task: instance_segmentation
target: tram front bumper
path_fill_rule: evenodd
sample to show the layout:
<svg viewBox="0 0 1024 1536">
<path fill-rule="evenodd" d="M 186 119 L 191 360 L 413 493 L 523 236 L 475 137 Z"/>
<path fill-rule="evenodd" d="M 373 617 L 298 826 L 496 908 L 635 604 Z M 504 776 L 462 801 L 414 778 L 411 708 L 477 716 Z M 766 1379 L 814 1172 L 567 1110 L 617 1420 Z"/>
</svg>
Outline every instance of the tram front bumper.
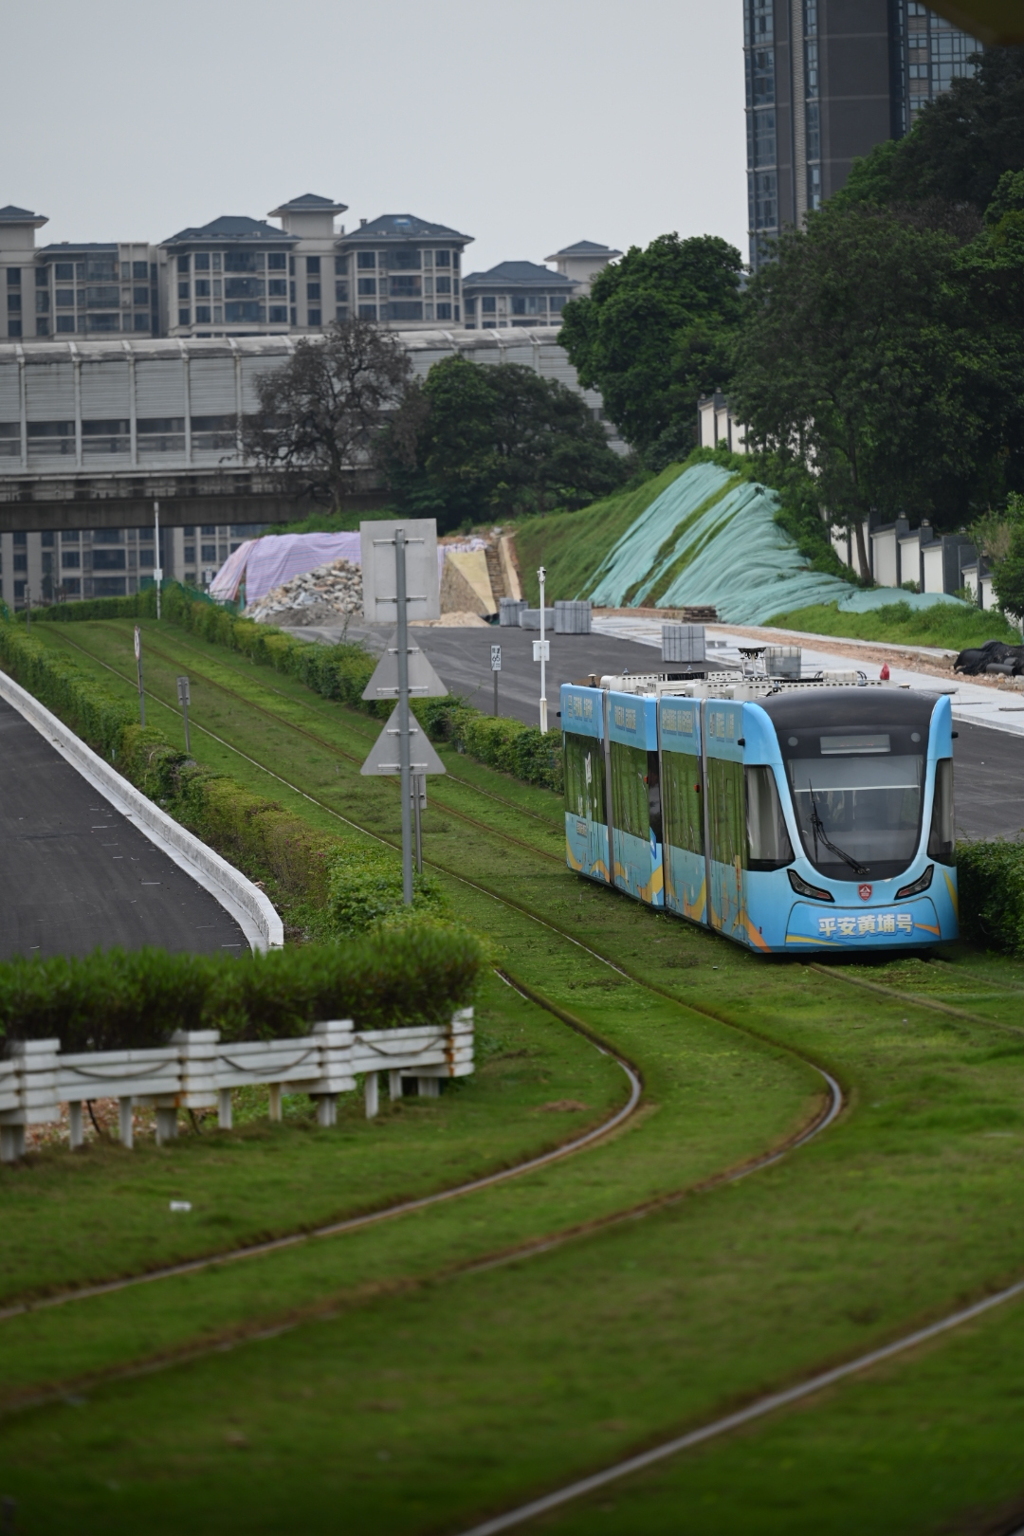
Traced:
<svg viewBox="0 0 1024 1536">
<path fill-rule="evenodd" d="M 855 948 L 916 945 L 939 942 L 943 937 L 934 904 L 928 897 L 879 907 L 827 907 L 821 903 L 796 902 L 790 911 L 785 944 L 791 947 Z"/>
</svg>

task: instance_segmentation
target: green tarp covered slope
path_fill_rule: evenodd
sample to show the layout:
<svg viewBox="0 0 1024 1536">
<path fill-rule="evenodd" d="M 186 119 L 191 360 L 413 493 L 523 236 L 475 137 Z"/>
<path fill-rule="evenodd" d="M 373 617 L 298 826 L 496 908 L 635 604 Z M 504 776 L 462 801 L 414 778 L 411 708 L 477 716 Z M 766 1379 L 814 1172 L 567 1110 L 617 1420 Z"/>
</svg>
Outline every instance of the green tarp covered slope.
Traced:
<svg viewBox="0 0 1024 1536">
<path fill-rule="evenodd" d="M 779 614 L 817 604 L 837 603 L 845 611 L 857 611 L 858 600 L 879 598 L 832 576 L 812 571 L 790 537 L 773 519 L 779 505 L 776 493 L 713 464 L 699 464 L 683 472 L 632 525 L 610 551 L 588 590 L 580 594 L 602 607 L 713 605 L 724 622 L 760 624 Z M 889 602 L 908 601 L 914 607 L 950 599 L 895 590 L 886 593 Z"/>
</svg>

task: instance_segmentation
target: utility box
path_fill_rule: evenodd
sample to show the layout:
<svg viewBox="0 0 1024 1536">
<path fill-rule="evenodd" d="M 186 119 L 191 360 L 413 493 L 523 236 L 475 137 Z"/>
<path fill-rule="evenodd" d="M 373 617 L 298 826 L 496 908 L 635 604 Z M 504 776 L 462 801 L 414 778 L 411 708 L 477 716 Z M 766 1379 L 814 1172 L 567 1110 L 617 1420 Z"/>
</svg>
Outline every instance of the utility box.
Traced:
<svg viewBox="0 0 1024 1536">
<path fill-rule="evenodd" d="M 802 665 L 802 653 L 800 647 L 772 646 L 765 648 L 764 656 L 765 670 L 769 677 L 793 680 L 800 680 Z"/>
<path fill-rule="evenodd" d="M 592 605 L 589 600 L 567 600 L 554 603 L 554 628 L 556 634 L 591 634 Z"/>
<path fill-rule="evenodd" d="M 662 661 L 674 663 L 703 664 L 706 659 L 705 626 L 698 624 L 662 624 Z"/>
<path fill-rule="evenodd" d="M 520 628 L 528 630 L 539 630 L 541 609 L 528 609 L 524 604 L 520 614 Z M 550 632 L 554 629 L 555 612 L 554 608 L 545 608 L 544 612 L 545 622 L 545 631 Z"/>
<path fill-rule="evenodd" d="M 520 627 L 520 616 L 527 606 L 526 601 L 502 596 L 499 600 L 499 627 Z"/>
</svg>

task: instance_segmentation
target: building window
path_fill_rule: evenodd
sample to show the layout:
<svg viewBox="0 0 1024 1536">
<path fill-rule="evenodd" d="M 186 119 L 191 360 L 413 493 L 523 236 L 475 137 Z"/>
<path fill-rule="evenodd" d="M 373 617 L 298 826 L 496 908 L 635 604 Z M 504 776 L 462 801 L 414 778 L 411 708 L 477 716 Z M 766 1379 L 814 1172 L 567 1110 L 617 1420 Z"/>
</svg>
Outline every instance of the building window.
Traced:
<svg viewBox="0 0 1024 1536">
<path fill-rule="evenodd" d="M 230 323 L 246 322 L 257 323 L 263 323 L 265 319 L 265 308 L 263 304 L 255 302 L 241 302 L 239 303 L 226 303 L 224 307 L 225 313 L 225 322 Z"/>
<path fill-rule="evenodd" d="M 319 276 L 321 269 L 321 258 L 318 256 L 310 256 L 306 258 L 306 266 L 307 276 Z"/>
<path fill-rule="evenodd" d="M 390 295 L 394 298 L 403 298 L 420 297 L 422 280 L 419 275 L 390 275 Z"/>
<path fill-rule="evenodd" d="M 35 300 L 36 313 L 48 313 L 50 306 L 50 297 L 47 290 L 36 291 Z"/>
<path fill-rule="evenodd" d="M 312 308 L 308 310 L 308 324 L 311 326 L 319 326 L 322 322 L 321 318 L 322 312 L 320 308 Z"/>
<path fill-rule="evenodd" d="M 271 305 L 268 310 L 269 320 L 272 323 L 288 324 L 288 313 L 287 306 L 281 305 Z"/>
<path fill-rule="evenodd" d="M 338 323 L 345 323 L 348 319 L 348 305 L 340 305 L 336 307 L 336 314 L 335 318 Z"/>
<path fill-rule="evenodd" d="M 75 329 L 75 320 L 73 314 L 61 314 L 56 317 L 56 329 L 58 333 L 74 333 Z"/>
<path fill-rule="evenodd" d="M 206 279 L 197 279 L 195 282 L 195 294 L 196 298 L 209 298 L 211 290 L 210 280 Z M 183 296 L 187 298 L 187 292 Z"/>
<path fill-rule="evenodd" d="M 321 284 L 318 282 L 307 282 L 307 302 L 313 301 L 318 303 L 321 298 Z"/>
<path fill-rule="evenodd" d="M 551 311 L 559 313 L 564 309 L 565 305 L 568 301 L 568 296 L 562 295 L 549 297 L 549 303 Z M 468 314 L 471 301 L 467 300 L 466 303 Z"/>
<path fill-rule="evenodd" d="M 20 313 L 22 305 L 21 293 L 9 293 L 7 297 L 7 307 L 8 313 Z"/>
<path fill-rule="evenodd" d="M 451 285 L 452 279 L 448 276 L 443 276 L 439 275 L 436 279 L 436 292 L 439 294 L 450 294 L 452 290 Z"/>
<path fill-rule="evenodd" d="M 217 552 L 216 545 L 211 543 L 201 545 L 201 561 L 209 563 L 215 563 L 217 558 Z"/>
<path fill-rule="evenodd" d="M 178 312 L 178 326 L 189 326 L 191 322 L 190 315 L 190 310 L 186 308 L 180 308 Z"/>
<path fill-rule="evenodd" d="M 268 295 L 271 297 L 287 298 L 287 279 L 281 278 L 276 279 L 270 279 L 268 282 Z"/>
<path fill-rule="evenodd" d="M 361 269 L 373 269 L 376 265 L 376 253 L 373 251 L 359 251 L 357 254 L 357 267 Z"/>
<path fill-rule="evenodd" d="M 49 318 L 40 316 L 36 321 L 36 332 L 37 336 L 49 336 Z"/>
<path fill-rule="evenodd" d="M 452 315 L 452 307 L 450 302 L 439 302 L 436 306 L 436 317 L 438 321 L 445 320 L 450 320 Z"/>
<path fill-rule="evenodd" d="M 399 247 L 390 253 L 390 265 L 392 269 L 408 271 L 421 269 L 421 254 L 418 248 L 408 247 Z"/>
<path fill-rule="evenodd" d="M 334 260 L 334 269 L 336 275 L 347 275 L 348 259 L 346 256 L 336 256 Z"/>
<path fill-rule="evenodd" d="M 481 309 L 484 314 L 492 314 L 496 312 L 496 298 L 493 296 L 483 296 L 481 300 Z"/>
<path fill-rule="evenodd" d="M 9 267 L 7 270 L 7 284 L 8 288 L 21 286 L 21 268 Z"/>
<path fill-rule="evenodd" d="M 257 254 L 263 255 L 254 251 L 235 250 L 226 252 L 224 256 L 224 268 L 225 272 L 246 273 L 255 273 L 258 267 Z"/>
<path fill-rule="evenodd" d="M 180 274 L 188 274 L 190 267 L 190 255 L 180 255 L 177 259 L 177 269 Z"/>
<path fill-rule="evenodd" d="M 210 257 L 209 253 L 196 253 L 194 260 L 194 267 L 196 272 L 210 270 Z"/>
<path fill-rule="evenodd" d="M 349 296 L 349 290 L 347 281 L 336 281 L 335 286 L 335 299 L 336 303 L 347 304 Z"/>
<path fill-rule="evenodd" d="M 20 319 L 10 319 L 8 323 L 8 336 L 16 339 L 22 337 L 22 323 Z"/>
<path fill-rule="evenodd" d="M 287 253 L 282 252 L 280 253 L 269 253 L 267 257 L 267 266 L 268 270 L 285 272 L 287 268 Z"/>
<path fill-rule="evenodd" d="M 61 560 L 61 565 L 63 569 L 80 569 L 81 565 L 81 553 L 77 550 L 66 550 L 62 549 Z"/>
<path fill-rule="evenodd" d="M 262 278 L 256 277 L 236 277 L 224 279 L 224 296 L 228 299 L 254 299 L 262 298 L 264 294 L 264 283 Z"/>
<path fill-rule="evenodd" d="M 13 557 L 13 569 L 17 572 L 27 572 L 27 553 L 15 553 Z"/>
<path fill-rule="evenodd" d="M 56 306 L 59 308 L 73 308 L 74 304 L 74 289 L 56 289 Z"/>
<path fill-rule="evenodd" d="M 359 296 L 376 296 L 377 288 L 376 278 L 359 278 L 357 281 L 357 292 Z"/>
<path fill-rule="evenodd" d="M 293 305 L 290 309 L 290 324 L 294 327 L 297 323 L 297 310 Z"/>
<path fill-rule="evenodd" d="M 195 547 L 194 545 L 185 545 L 183 559 L 189 563 L 194 563 L 196 558 Z"/>
<path fill-rule="evenodd" d="M 423 307 L 421 302 L 406 302 L 392 302 L 389 308 L 391 320 L 408 321 L 423 321 Z"/>
<path fill-rule="evenodd" d="M 451 264 L 451 253 L 446 250 L 441 250 L 434 253 L 434 264 L 438 267 L 449 267 Z"/>
<path fill-rule="evenodd" d="M 211 308 L 207 305 L 196 305 L 195 318 L 196 324 L 207 324 L 211 323 Z"/>
<path fill-rule="evenodd" d="M 358 317 L 363 320 L 376 321 L 377 317 L 377 306 L 374 304 L 358 304 Z"/>
</svg>

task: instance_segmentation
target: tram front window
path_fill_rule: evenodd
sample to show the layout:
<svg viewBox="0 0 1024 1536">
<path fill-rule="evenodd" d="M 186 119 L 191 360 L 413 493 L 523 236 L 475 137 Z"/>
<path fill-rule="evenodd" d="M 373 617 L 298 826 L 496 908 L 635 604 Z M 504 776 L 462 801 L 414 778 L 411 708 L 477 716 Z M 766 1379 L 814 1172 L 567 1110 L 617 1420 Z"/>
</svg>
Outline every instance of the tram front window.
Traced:
<svg viewBox="0 0 1024 1536">
<path fill-rule="evenodd" d="M 779 735 L 804 850 L 817 870 L 835 880 L 875 880 L 895 877 L 910 865 L 920 840 L 927 731 L 889 724 L 887 730 L 779 729 Z"/>
</svg>

